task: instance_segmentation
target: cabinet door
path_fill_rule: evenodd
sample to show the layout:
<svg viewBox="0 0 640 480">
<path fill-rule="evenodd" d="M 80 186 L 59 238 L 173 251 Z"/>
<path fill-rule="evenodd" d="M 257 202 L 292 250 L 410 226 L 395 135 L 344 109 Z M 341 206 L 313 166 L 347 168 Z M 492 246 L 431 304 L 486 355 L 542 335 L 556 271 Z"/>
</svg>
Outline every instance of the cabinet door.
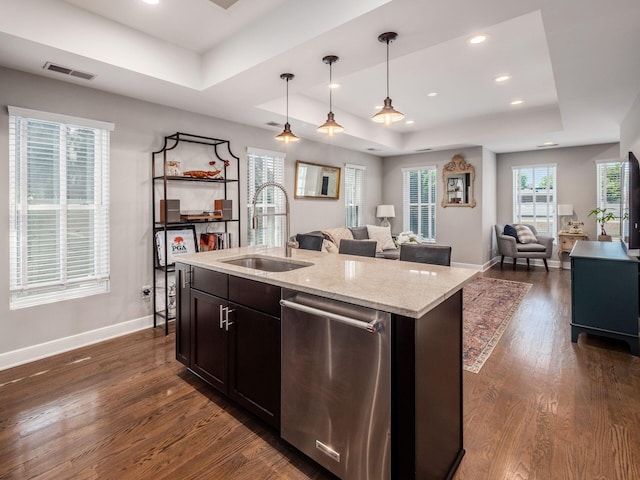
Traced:
<svg viewBox="0 0 640 480">
<path fill-rule="evenodd" d="M 226 329 L 220 327 L 220 307 L 226 307 L 227 301 L 211 295 L 192 289 L 191 294 L 191 316 L 192 320 L 191 369 L 213 386 L 226 393 L 227 389 L 227 358 L 228 354 Z"/>
<path fill-rule="evenodd" d="M 280 429 L 280 319 L 230 302 L 230 320 L 232 324 L 229 328 L 229 395 L 240 404 L 276 428 Z"/>
<path fill-rule="evenodd" d="M 176 263 L 176 359 L 187 367 L 191 367 L 191 331 L 190 300 L 190 288 L 187 282 L 190 270 L 190 266 L 184 264 Z"/>
</svg>

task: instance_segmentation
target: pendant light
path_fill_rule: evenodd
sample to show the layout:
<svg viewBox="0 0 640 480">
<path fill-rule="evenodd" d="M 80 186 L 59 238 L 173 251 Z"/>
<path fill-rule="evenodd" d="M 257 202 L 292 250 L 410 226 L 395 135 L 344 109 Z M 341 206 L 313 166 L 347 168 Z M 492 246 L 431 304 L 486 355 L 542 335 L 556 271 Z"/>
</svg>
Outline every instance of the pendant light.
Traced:
<svg viewBox="0 0 640 480">
<path fill-rule="evenodd" d="M 288 113 L 289 100 L 288 85 L 289 80 L 293 79 L 294 75 L 290 73 L 284 73 L 280 75 L 280 79 L 286 80 L 287 84 L 286 93 L 286 121 L 283 132 L 276 136 L 275 139 L 279 141 L 282 141 L 287 144 L 291 142 L 299 141 L 299 138 L 292 133 L 289 122 Z"/>
<path fill-rule="evenodd" d="M 393 32 L 387 32 L 378 36 L 378 41 L 387 45 L 387 60 L 386 65 L 387 79 L 387 96 L 384 101 L 384 107 L 372 117 L 372 120 L 379 123 L 384 123 L 385 125 L 389 125 L 393 122 L 398 121 L 404 118 L 404 114 L 394 109 L 392 105 L 392 101 L 389 96 L 389 44 L 397 38 L 397 33 Z"/>
<path fill-rule="evenodd" d="M 324 63 L 329 65 L 330 71 L 329 94 L 330 92 L 330 110 L 328 114 L 328 118 L 324 124 L 317 128 L 317 132 L 326 133 L 330 136 L 332 136 L 336 133 L 344 132 L 344 128 L 335 121 L 333 112 L 332 111 L 332 91 L 333 87 L 332 80 L 332 64 L 339 60 L 339 57 L 333 55 L 329 55 L 322 58 Z"/>
</svg>

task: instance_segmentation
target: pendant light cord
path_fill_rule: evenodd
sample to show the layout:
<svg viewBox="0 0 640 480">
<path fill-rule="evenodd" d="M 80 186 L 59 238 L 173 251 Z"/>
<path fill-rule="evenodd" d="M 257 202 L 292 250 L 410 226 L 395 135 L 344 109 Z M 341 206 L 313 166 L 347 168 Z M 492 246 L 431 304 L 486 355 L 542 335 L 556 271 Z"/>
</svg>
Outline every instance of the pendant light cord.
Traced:
<svg viewBox="0 0 640 480">
<path fill-rule="evenodd" d="M 289 78 L 287 78 L 286 81 L 286 120 L 288 124 L 288 113 L 289 103 L 288 86 Z"/>
<path fill-rule="evenodd" d="M 386 65 L 387 83 L 387 98 L 389 98 L 389 39 L 386 40 L 387 48 L 387 60 Z"/>
<path fill-rule="evenodd" d="M 328 65 L 330 65 L 330 82 L 329 86 L 330 92 L 330 112 L 332 112 L 332 92 L 333 88 L 332 75 L 332 63 L 334 62 L 332 62 Z"/>
</svg>

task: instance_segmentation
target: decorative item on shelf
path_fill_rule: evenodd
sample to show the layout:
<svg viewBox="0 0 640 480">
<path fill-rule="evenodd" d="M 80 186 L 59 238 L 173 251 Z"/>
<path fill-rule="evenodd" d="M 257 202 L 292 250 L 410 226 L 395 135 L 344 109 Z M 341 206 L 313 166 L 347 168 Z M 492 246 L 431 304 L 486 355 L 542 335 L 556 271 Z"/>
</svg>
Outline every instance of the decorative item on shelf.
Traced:
<svg viewBox="0 0 640 480">
<path fill-rule="evenodd" d="M 232 220 L 232 199 L 215 199 L 214 202 L 214 212 L 220 212 L 221 218 L 224 220 Z"/>
<path fill-rule="evenodd" d="M 569 225 L 561 219 L 564 217 L 571 216 L 573 215 L 573 204 L 559 204 L 557 207 L 557 213 L 561 220 L 561 233 L 568 230 L 566 227 Z"/>
<path fill-rule="evenodd" d="M 172 223 L 181 222 L 180 199 L 160 199 L 160 223 Z M 165 218 L 165 208 L 166 210 L 166 221 Z"/>
<path fill-rule="evenodd" d="M 216 178 L 220 174 L 221 170 L 213 170 L 209 171 L 199 170 L 191 170 L 183 172 L 183 176 L 188 177 L 203 179 L 211 179 Z"/>
<path fill-rule="evenodd" d="M 182 176 L 181 166 L 181 162 L 180 161 L 170 160 L 171 161 L 166 161 L 165 171 L 167 176 Z"/>
<path fill-rule="evenodd" d="M 157 253 L 156 258 L 157 265 L 163 267 L 175 264 L 174 255 L 186 253 L 197 253 L 195 229 L 194 225 L 183 225 L 178 227 L 168 227 L 166 231 L 166 238 L 167 242 L 166 249 L 164 244 L 165 238 L 165 231 L 162 229 L 155 229 L 155 244 Z"/>
<path fill-rule="evenodd" d="M 387 125 L 400 120 L 404 118 L 404 114 L 394 109 L 391 98 L 389 96 L 389 44 L 397 38 L 397 33 L 393 32 L 386 32 L 378 36 L 378 41 L 382 43 L 386 43 L 386 50 L 387 54 L 386 65 L 386 77 L 387 95 L 384 101 L 384 105 L 382 109 L 372 117 L 373 121 Z"/>
<path fill-rule="evenodd" d="M 390 223 L 388 218 L 395 218 L 395 212 L 394 205 L 378 205 L 376 209 L 376 218 L 383 218 L 379 226 L 390 227 Z"/>
<path fill-rule="evenodd" d="M 596 207 L 588 213 L 588 216 L 592 216 L 595 218 L 596 222 L 600 224 L 601 233 L 598 237 L 598 241 L 612 241 L 611 235 L 608 235 L 605 229 L 605 224 L 612 221 L 616 218 L 615 214 L 607 208 Z"/>
<path fill-rule="evenodd" d="M 329 64 L 330 72 L 329 92 L 330 108 L 326 122 L 324 124 L 317 128 L 318 132 L 329 134 L 327 135 L 332 136 L 336 133 L 340 133 L 344 131 L 343 127 L 335 121 L 334 117 L 334 113 L 332 111 L 332 92 L 333 88 L 332 77 L 332 64 L 338 61 L 339 57 L 332 55 L 328 55 L 322 59 L 324 63 Z"/>
<path fill-rule="evenodd" d="M 299 141 L 299 138 L 293 134 L 290 127 L 288 114 L 289 104 L 288 82 L 295 77 L 290 73 L 284 73 L 280 75 L 280 79 L 286 80 L 286 121 L 283 132 L 276 136 L 275 139 L 279 141 L 282 141 L 286 144 L 293 142 Z"/>
<path fill-rule="evenodd" d="M 224 178 L 221 171 L 219 170 L 217 171 L 219 172 L 215 177 L 215 178 L 222 179 Z M 216 161 L 212 160 L 213 161 L 209 161 L 209 166 L 214 167 L 215 167 L 216 163 Z M 224 160 L 224 164 L 225 168 L 229 166 L 229 162 L 228 160 Z"/>
</svg>

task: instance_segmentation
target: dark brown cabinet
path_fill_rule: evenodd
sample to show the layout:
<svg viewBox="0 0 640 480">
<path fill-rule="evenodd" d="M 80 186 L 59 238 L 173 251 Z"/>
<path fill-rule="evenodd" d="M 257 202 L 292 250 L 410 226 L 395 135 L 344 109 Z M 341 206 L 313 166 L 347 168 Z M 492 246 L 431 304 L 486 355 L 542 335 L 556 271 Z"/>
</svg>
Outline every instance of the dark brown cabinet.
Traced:
<svg viewBox="0 0 640 480">
<path fill-rule="evenodd" d="M 177 263 L 178 277 L 176 335 L 176 358 L 204 380 L 271 425 L 280 429 L 280 288 L 200 268 Z"/>
</svg>

